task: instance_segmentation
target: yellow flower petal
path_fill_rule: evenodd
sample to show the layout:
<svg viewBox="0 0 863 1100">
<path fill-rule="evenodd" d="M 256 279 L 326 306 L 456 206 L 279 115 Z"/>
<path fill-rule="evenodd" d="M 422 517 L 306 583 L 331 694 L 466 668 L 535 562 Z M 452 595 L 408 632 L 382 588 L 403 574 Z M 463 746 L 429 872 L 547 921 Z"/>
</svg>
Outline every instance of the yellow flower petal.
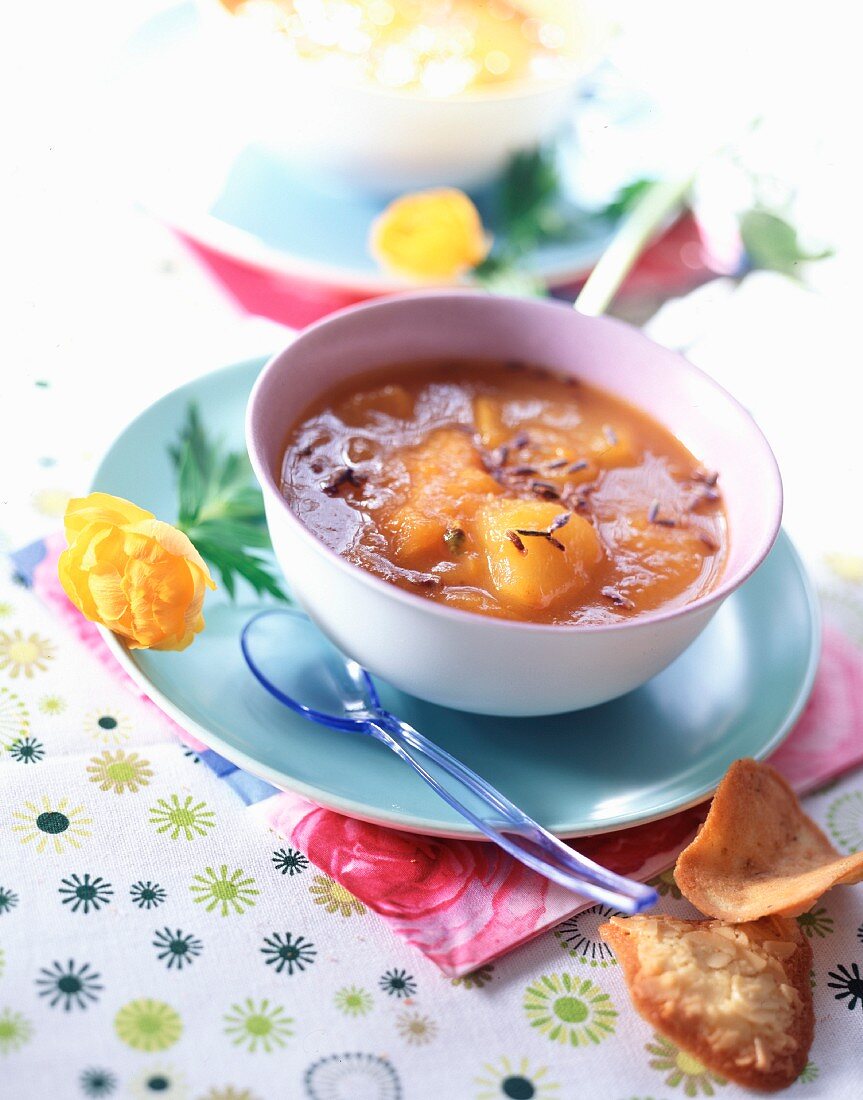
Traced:
<svg viewBox="0 0 863 1100">
<path fill-rule="evenodd" d="M 215 584 L 212 580 L 207 566 L 186 534 L 174 527 L 162 521 L 154 519 L 138 524 L 134 529 L 157 541 L 164 551 L 177 557 L 183 558 L 197 567 L 203 575 L 209 587 L 215 589 Z"/>
<path fill-rule="evenodd" d="M 88 524 L 94 523 L 120 526 L 153 518 L 153 514 L 122 498 L 96 492 L 82 498 L 74 498 L 69 501 L 64 518 L 66 537 L 77 534 Z"/>
<path fill-rule="evenodd" d="M 491 241 L 484 231 L 478 211 L 468 196 L 458 189 L 442 188 L 405 195 L 392 202 L 373 223 L 369 244 L 373 256 L 388 270 L 415 279 L 433 281 L 450 281 L 480 263 L 488 253 Z"/>
<path fill-rule="evenodd" d="M 67 549 L 61 553 L 58 563 L 58 577 L 65 592 L 71 601 L 88 620 L 95 621 L 97 617 L 96 607 L 86 582 L 86 576 L 79 566 L 71 550 Z"/>
<path fill-rule="evenodd" d="M 113 566 L 101 566 L 90 571 L 88 578 L 88 588 L 95 604 L 98 621 L 111 629 L 116 629 L 121 626 L 128 626 L 130 608 L 128 599 L 124 589 L 122 576 Z"/>
<path fill-rule="evenodd" d="M 130 502 L 101 493 L 71 501 L 66 518 L 67 549 L 59 557 L 58 576 L 66 594 L 89 620 L 98 622 L 127 639 L 130 648 L 184 649 L 204 626 L 202 607 L 206 588 L 216 588 L 205 563 L 185 534 Z"/>
</svg>

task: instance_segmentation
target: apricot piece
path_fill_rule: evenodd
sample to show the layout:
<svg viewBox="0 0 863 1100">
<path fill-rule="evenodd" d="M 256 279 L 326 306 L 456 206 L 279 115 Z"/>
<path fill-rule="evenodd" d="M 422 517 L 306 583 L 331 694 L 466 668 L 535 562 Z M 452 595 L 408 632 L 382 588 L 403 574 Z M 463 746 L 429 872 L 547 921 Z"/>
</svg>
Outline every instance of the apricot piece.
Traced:
<svg viewBox="0 0 863 1100">
<path fill-rule="evenodd" d="M 636 459 L 636 453 L 631 433 L 617 425 L 605 425 L 602 430 L 591 438 L 588 445 L 588 453 L 584 456 L 589 458 L 601 469 L 610 469 L 615 467 L 635 465 Z"/>
<path fill-rule="evenodd" d="M 496 493 L 500 491 L 500 485 L 486 470 L 471 438 L 464 432 L 454 429 L 441 429 L 432 433 L 425 442 L 405 455 L 404 463 L 410 482 L 409 501 L 448 502 L 468 494 Z"/>
<path fill-rule="evenodd" d="M 499 400 L 484 396 L 479 396 L 474 399 L 473 406 L 473 413 L 475 426 L 484 447 L 491 449 L 495 448 L 502 444 L 511 432 L 502 423 L 501 408 Z"/>
<path fill-rule="evenodd" d="M 565 595 L 577 592 L 585 587 L 602 554 L 598 538 L 592 525 L 582 517 L 571 513 L 566 524 L 553 530 L 553 539 L 518 532 L 547 530 L 564 511 L 557 503 L 506 499 L 487 503 L 478 512 L 475 527 L 476 540 L 485 553 L 490 580 L 500 602 L 520 611 L 545 609 Z"/>
<path fill-rule="evenodd" d="M 557 427 L 529 426 L 525 429 L 529 443 L 518 452 L 517 458 L 510 455 L 510 463 L 523 464 L 536 467 L 544 480 L 553 480 L 559 484 L 577 484 L 594 480 L 602 470 L 635 465 L 637 460 L 632 434 L 626 429 L 608 427 L 604 430 L 588 430 L 584 427 L 565 430 Z"/>
<path fill-rule="evenodd" d="M 406 453 L 403 460 L 408 482 L 407 494 L 403 502 L 385 521 L 385 528 L 395 536 L 395 552 L 400 563 L 427 568 L 436 561 L 452 556 L 444 540 L 445 532 L 453 526 L 464 527 L 479 505 L 493 495 L 502 491 L 498 482 L 486 471 L 470 437 L 458 429 L 442 429 L 435 432 L 422 444 Z"/>
<path fill-rule="evenodd" d="M 534 436 L 531 436 L 532 445 L 524 448 L 519 454 L 517 459 L 510 458 L 510 465 L 515 466 L 521 465 L 533 468 L 538 479 L 555 484 L 561 490 L 567 486 L 575 486 L 595 480 L 599 472 L 599 468 L 587 448 L 576 449 L 570 445 L 562 446 L 556 439 L 544 446 L 545 440 L 538 441 L 540 445 L 534 445 Z"/>
<path fill-rule="evenodd" d="M 446 549 L 444 539 L 449 523 L 448 516 L 428 512 L 410 504 L 397 509 L 385 524 L 395 537 L 394 549 L 398 561 L 403 565 L 413 563 L 421 566 L 419 559 L 436 555 L 442 559 Z"/>
</svg>

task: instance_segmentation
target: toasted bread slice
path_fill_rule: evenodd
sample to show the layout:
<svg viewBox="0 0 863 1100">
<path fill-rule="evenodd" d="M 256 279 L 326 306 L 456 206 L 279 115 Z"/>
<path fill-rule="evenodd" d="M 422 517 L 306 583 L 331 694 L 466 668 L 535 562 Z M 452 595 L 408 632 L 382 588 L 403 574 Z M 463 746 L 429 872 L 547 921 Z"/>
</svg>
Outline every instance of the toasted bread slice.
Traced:
<svg viewBox="0 0 863 1100">
<path fill-rule="evenodd" d="M 805 814 L 789 784 L 773 769 L 748 758 L 733 763 L 717 790 L 705 822 L 695 839 L 678 857 L 674 878 L 683 895 L 703 913 L 728 921 L 751 921 L 767 915 L 795 916 L 807 910 L 827 889 L 837 884 L 851 884 L 863 880 L 863 852 L 845 856 L 836 851 L 819 827 Z"/>
<path fill-rule="evenodd" d="M 775 917 L 734 925 L 708 920 L 688 921 L 655 915 L 613 919 L 599 928 L 602 938 L 613 948 L 623 971 L 634 1006 L 649 1024 L 719 1075 L 749 1088 L 773 1092 L 792 1083 L 804 1068 L 813 1036 L 814 1018 L 809 974 L 813 955 L 808 942 L 793 920 Z"/>
</svg>

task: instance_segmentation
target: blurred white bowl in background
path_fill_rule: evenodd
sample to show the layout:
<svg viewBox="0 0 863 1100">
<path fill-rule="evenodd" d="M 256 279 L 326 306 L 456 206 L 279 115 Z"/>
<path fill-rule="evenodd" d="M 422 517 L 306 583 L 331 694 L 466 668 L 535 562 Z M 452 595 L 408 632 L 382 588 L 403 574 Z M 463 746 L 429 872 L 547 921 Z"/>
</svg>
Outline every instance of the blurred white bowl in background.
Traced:
<svg viewBox="0 0 863 1100">
<path fill-rule="evenodd" d="M 432 96 L 417 90 L 392 90 L 365 80 L 339 79 L 332 65 L 296 56 L 284 35 L 265 22 L 234 16 L 220 0 L 199 0 L 210 49 L 218 52 L 222 74 L 247 114 L 250 140 L 266 143 L 294 164 L 385 195 L 425 187 L 448 185 L 470 188 L 490 181 L 516 152 L 546 142 L 560 129 L 571 107 L 576 88 L 596 60 L 607 31 L 596 0 L 517 0 L 520 7 L 539 13 L 553 4 L 558 22 L 564 14 L 568 39 L 579 44 L 576 50 L 561 58 L 553 76 L 480 85 L 453 96 Z"/>
</svg>

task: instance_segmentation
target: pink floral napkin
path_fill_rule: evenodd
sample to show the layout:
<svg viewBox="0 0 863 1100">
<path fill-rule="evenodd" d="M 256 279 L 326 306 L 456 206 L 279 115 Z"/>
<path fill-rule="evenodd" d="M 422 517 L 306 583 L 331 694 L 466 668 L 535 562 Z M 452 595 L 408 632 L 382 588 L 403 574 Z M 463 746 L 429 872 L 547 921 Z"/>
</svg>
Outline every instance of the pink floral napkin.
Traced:
<svg viewBox="0 0 863 1100">
<path fill-rule="evenodd" d="M 463 975 L 509 951 L 592 904 L 535 874 L 490 843 L 432 838 L 356 820 L 318 806 L 297 795 L 257 783 L 255 800 L 247 798 L 256 814 L 319 867 L 389 923 L 395 931 L 452 977 Z M 801 794 L 813 790 L 863 762 L 863 655 L 841 632 L 829 626 L 825 629 L 822 657 L 813 693 L 799 723 L 770 760 Z M 645 881 L 670 868 L 703 819 L 705 804 L 645 825 L 577 840 L 578 850 L 615 870 Z M 106 668 L 142 700 L 147 697 L 117 664 L 94 627 L 68 602 L 56 578 L 56 562 L 62 542 L 53 539 L 42 545 L 28 577 L 35 591 Z M 198 742 L 147 700 L 162 721 L 222 776 L 238 770 Z"/>
</svg>

